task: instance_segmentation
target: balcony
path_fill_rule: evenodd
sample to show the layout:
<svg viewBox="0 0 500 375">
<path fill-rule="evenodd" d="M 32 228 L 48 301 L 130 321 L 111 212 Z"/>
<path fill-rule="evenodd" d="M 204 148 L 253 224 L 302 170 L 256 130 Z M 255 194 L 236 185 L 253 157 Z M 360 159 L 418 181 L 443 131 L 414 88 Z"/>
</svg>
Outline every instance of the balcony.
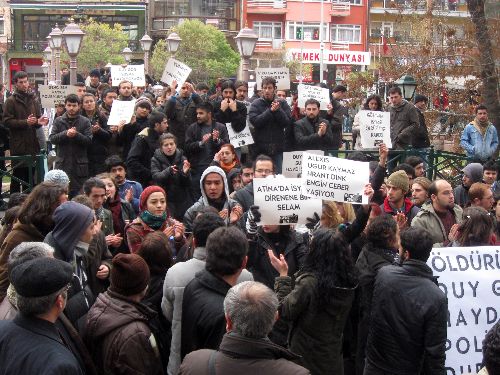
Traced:
<svg viewBox="0 0 500 375">
<path fill-rule="evenodd" d="M 370 12 L 373 13 L 399 12 L 408 13 L 414 12 L 421 13 L 425 12 L 427 5 L 425 1 L 417 0 L 371 0 L 370 5 Z M 467 14 L 467 6 L 465 0 L 439 0 L 434 3 L 433 13 L 455 16 L 462 16 Z"/>
<path fill-rule="evenodd" d="M 351 4 L 348 2 L 333 2 L 332 4 L 332 8 L 330 12 L 331 16 L 336 17 L 345 17 L 350 15 L 350 10 Z"/>
<path fill-rule="evenodd" d="M 257 41 L 255 51 L 258 52 L 268 52 L 274 50 L 282 50 L 284 45 L 284 40 L 282 39 L 275 39 L 273 40 L 259 40 Z"/>
<path fill-rule="evenodd" d="M 339 42 L 332 42 L 330 46 L 331 50 L 349 50 L 349 43 Z"/>
<path fill-rule="evenodd" d="M 287 4 L 286 0 L 247 0 L 247 13 L 260 14 L 285 14 L 287 11 Z"/>
</svg>

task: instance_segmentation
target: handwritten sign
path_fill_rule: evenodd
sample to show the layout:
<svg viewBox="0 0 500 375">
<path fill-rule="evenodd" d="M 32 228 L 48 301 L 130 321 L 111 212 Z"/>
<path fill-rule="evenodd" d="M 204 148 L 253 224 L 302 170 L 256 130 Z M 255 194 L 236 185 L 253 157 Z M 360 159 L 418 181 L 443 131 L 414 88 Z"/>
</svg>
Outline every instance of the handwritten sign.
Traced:
<svg viewBox="0 0 500 375">
<path fill-rule="evenodd" d="M 283 159 L 282 172 L 285 177 L 292 178 L 297 178 L 301 177 L 302 169 L 302 159 L 304 151 L 294 151 L 290 152 L 283 152 Z M 316 155 L 324 155 L 324 152 L 320 150 L 307 150 L 306 152 Z"/>
<path fill-rule="evenodd" d="M 163 72 L 162 76 L 161 81 L 170 85 L 171 85 L 174 80 L 177 82 L 179 89 L 188 78 L 188 77 L 191 72 L 191 68 L 179 61 L 174 59 L 175 58 L 170 58 L 167 63 Z"/>
<path fill-rule="evenodd" d="M 499 254 L 500 246 L 485 246 L 483 247 L 457 247 L 437 248 L 433 249 L 427 263 L 432 270 L 434 275 L 438 277 L 438 285 L 445 294 L 448 300 L 448 314 L 446 347 L 446 375 L 455 375 L 476 373 L 480 370 L 482 359 L 482 342 L 486 333 L 500 318 L 500 263 Z"/>
<path fill-rule="evenodd" d="M 301 108 L 305 108 L 305 102 L 309 99 L 317 99 L 320 103 L 320 109 L 327 110 L 327 106 L 330 101 L 329 94 L 329 90 L 325 88 L 310 85 L 298 84 L 298 106 Z"/>
<path fill-rule="evenodd" d="M 66 97 L 71 94 L 76 94 L 77 91 L 76 86 L 64 85 L 39 85 L 39 93 L 41 101 L 42 108 L 54 108 L 60 103 L 64 104 Z"/>
<path fill-rule="evenodd" d="M 302 162 L 302 193 L 311 197 L 340 202 L 345 202 L 355 204 L 368 204 L 368 197 L 363 194 L 365 185 L 369 182 L 369 163 L 350 160 L 332 157 L 315 155 L 304 152 Z"/>
<path fill-rule="evenodd" d="M 392 148 L 392 144 L 390 134 L 390 112 L 374 111 L 361 110 L 360 113 L 360 127 L 361 143 L 363 148 L 377 148 L 381 143 L 385 143 L 388 148 Z"/>
<path fill-rule="evenodd" d="M 248 122 L 243 130 L 239 132 L 235 132 L 230 123 L 226 123 L 226 127 L 227 129 L 230 142 L 235 148 L 239 148 L 243 146 L 254 144 L 254 140 L 252 135 L 250 131 Z"/>
<path fill-rule="evenodd" d="M 134 113 L 135 107 L 135 100 L 130 101 L 126 101 L 114 100 L 112 106 L 110 114 L 108 121 L 108 125 L 119 125 L 121 121 L 125 121 L 125 123 L 129 123 Z"/>
<path fill-rule="evenodd" d="M 280 68 L 255 68 L 257 88 L 261 89 L 262 78 L 266 77 L 270 77 L 274 78 L 277 82 L 277 90 L 290 90 L 290 79 L 289 68 L 282 67 Z"/>
<path fill-rule="evenodd" d="M 133 86 L 138 87 L 142 87 L 146 86 L 144 65 L 143 64 L 139 65 L 128 65 L 124 66 L 118 65 L 112 65 L 111 68 L 112 86 L 118 86 L 120 82 L 124 81 L 128 81 L 132 82 Z"/>
<path fill-rule="evenodd" d="M 259 225 L 278 225 L 301 224 L 307 223 L 307 217 L 313 217 L 315 212 L 321 215 L 322 203 L 321 199 L 312 199 L 301 194 L 301 180 L 297 178 L 289 178 L 269 176 L 270 177 L 254 179 L 253 183 L 255 204 L 259 206 L 259 210 L 262 216 Z"/>
</svg>

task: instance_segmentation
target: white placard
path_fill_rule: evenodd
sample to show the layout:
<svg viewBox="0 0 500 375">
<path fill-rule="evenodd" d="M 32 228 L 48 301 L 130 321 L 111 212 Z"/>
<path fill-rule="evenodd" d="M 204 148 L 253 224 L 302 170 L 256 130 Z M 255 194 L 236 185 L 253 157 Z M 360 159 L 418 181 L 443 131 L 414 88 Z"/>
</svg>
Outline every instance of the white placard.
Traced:
<svg viewBox="0 0 500 375">
<path fill-rule="evenodd" d="M 369 183 L 369 163 L 333 157 L 315 155 L 304 152 L 302 162 L 302 193 L 311 197 L 339 202 L 345 202 L 355 204 L 368 204 L 368 197 L 363 194 L 365 185 Z"/>
<path fill-rule="evenodd" d="M 249 128 L 248 121 L 245 127 L 241 132 L 235 132 L 232 127 L 230 122 L 225 124 L 227 129 L 230 142 L 235 148 L 239 148 L 243 146 L 254 144 L 254 140 Z"/>
<path fill-rule="evenodd" d="M 266 77 L 270 77 L 274 78 L 277 82 L 277 90 L 290 90 L 290 79 L 289 68 L 282 67 L 280 68 L 255 68 L 257 88 L 261 89 L 262 78 Z"/>
<path fill-rule="evenodd" d="M 313 217 L 314 213 L 321 215 L 322 203 L 321 199 L 312 199 L 301 194 L 301 180 L 297 178 L 288 178 L 270 176 L 266 178 L 258 178 L 253 180 L 254 196 L 255 205 L 259 206 L 259 210 L 262 216 L 259 225 L 278 225 L 301 224 L 307 224 L 307 217 Z"/>
<path fill-rule="evenodd" d="M 304 151 L 294 151 L 290 152 L 283 152 L 283 159 L 282 172 L 285 177 L 290 178 L 300 178 L 302 171 L 302 159 Z M 321 150 L 307 150 L 308 153 L 318 155 L 324 155 L 324 152 Z"/>
<path fill-rule="evenodd" d="M 320 109 L 327 110 L 327 106 L 330 102 L 329 93 L 329 89 L 310 85 L 298 84 L 298 106 L 301 108 L 305 108 L 305 102 L 309 99 L 317 99 L 320 103 Z"/>
<path fill-rule="evenodd" d="M 125 121 L 125 123 L 129 123 L 134 113 L 136 100 L 126 101 L 114 100 L 113 102 L 108 121 L 108 125 L 119 125 L 120 121 Z"/>
<path fill-rule="evenodd" d="M 39 93 L 41 101 L 41 106 L 44 108 L 55 108 L 57 104 L 62 103 L 64 104 L 66 96 L 72 94 L 76 94 L 77 90 L 76 86 L 64 85 L 39 85 Z"/>
<path fill-rule="evenodd" d="M 388 112 L 362 110 L 359 117 L 361 142 L 363 148 L 376 148 L 383 142 L 388 148 L 392 148 L 392 144 L 390 134 L 390 113 Z"/>
<path fill-rule="evenodd" d="M 111 68 L 112 85 L 117 87 L 121 81 L 131 81 L 134 87 L 142 87 L 146 86 L 144 65 L 142 64 L 140 65 L 128 65 L 124 66 L 118 65 L 112 65 Z"/>
<path fill-rule="evenodd" d="M 438 285 L 447 297 L 449 317 L 447 332 L 446 351 L 446 374 L 459 375 L 465 373 L 477 373 L 481 367 L 482 357 L 482 342 L 486 333 L 500 318 L 500 246 L 486 246 L 482 247 L 458 247 L 434 248 L 427 263 L 432 270 L 434 275 L 438 277 Z"/>
<path fill-rule="evenodd" d="M 191 68 L 183 63 L 173 58 L 170 58 L 167 63 L 163 72 L 162 76 L 161 81 L 169 85 L 171 85 L 174 80 L 177 82 L 177 88 L 179 89 L 187 79 L 191 72 Z"/>
</svg>

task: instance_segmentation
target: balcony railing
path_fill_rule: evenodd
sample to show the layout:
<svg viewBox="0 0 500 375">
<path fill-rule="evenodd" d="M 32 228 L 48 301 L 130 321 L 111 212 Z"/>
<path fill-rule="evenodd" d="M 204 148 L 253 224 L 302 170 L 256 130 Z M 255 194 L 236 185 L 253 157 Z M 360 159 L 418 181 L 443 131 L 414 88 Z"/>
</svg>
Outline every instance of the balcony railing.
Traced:
<svg viewBox="0 0 500 375">
<path fill-rule="evenodd" d="M 371 7 L 374 8 L 399 9 L 406 10 L 414 9 L 412 10 L 425 10 L 427 6 L 426 1 L 420 0 L 371 0 Z M 434 6 L 433 10 L 440 11 L 459 11 L 466 12 L 467 8 L 465 0 L 441 0 L 434 2 L 433 6 Z"/>
<path fill-rule="evenodd" d="M 281 39 L 276 39 L 272 40 L 258 40 L 256 44 L 256 51 L 268 51 L 272 49 L 273 50 L 281 50 L 283 47 L 283 42 L 285 42 Z"/>
<path fill-rule="evenodd" d="M 248 8 L 270 8 L 279 9 L 286 8 L 286 0 L 248 0 L 247 4 Z"/>
<path fill-rule="evenodd" d="M 331 15 L 334 16 L 338 16 L 342 17 L 349 16 L 350 14 L 350 3 L 346 2 L 333 2 L 332 4 Z"/>
</svg>

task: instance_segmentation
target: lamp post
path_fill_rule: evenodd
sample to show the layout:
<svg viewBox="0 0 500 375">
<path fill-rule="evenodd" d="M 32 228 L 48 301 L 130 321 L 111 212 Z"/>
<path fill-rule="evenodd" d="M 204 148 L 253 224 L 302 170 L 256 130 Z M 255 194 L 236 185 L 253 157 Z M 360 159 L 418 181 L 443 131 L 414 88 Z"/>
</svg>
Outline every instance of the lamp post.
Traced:
<svg viewBox="0 0 500 375">
<path fill-rule="evenodd" d="M 149 36 L 150 35 L 145 34 L 141 39 L 140 41 L 142 50 L 144 51 L 144 60 L 145 72 L 148 73 L 149 71 L 149 52 L 151 48 L 153 41 Z"/>
<path fill-rule="evenodd" d="M 54 72 L 55 70 L 54 79 L 59 85 L 61 80 L 60 71 L 60 54 L 62 45 L 63 37 L 62 32 L 56 23 L 55 29 L 54 27 L 49 35 L 49 46 L 54 51 L 53 68 Z"/>
<path fill-rule="evenodd" d="M 128 64 L 129 64 L 131 60 L 132 55 L 132 51 L 129 47 L 125 47 L 122 52 L 123 55 L 125 59 L 127 65 Z"/>
<path fill-rule="evenodd" d="M 44 50 L 43 52 L 44 60 L 44 64 L 46 64 L 47 70 L 47 76 L 48 80 L 55 80 L 53 65 L 52 56 L 53 55 L 52 50 L 48 45 Z M 43 64 L 42 67 L 43 69 Z"/>
<path fill-rule="evenodd" d="M 169 50 L 173 55 L 175 55 L 179 47 L 182 40 L 178 34 L 174 32 L 173 32 L 166 38 Z"/>
<path fill-rule="evenodd" d="M 67 51 L 70 58 L 70 84 L 72 85 L 76 84 L 77 78 L 77 63 L 76 58 L 80 49 L 82 39 L 85 34 L 79 27 L 79 26 L 70 19 L 70 23 L 67 25 L 62 33 L 66 46 Z"/>
<path fill-rule="evenodd" d="M 417 83 L 413 77 L 408 75 L 404 75 L 398 79 L 395 83 L 396 85 L 401 86 L 403 96 L 406 100 L 410 101 L 413 97 L 416 90 L 417 84 Z"/>
<path fill-rule="evenodd" d="M 41 67 L 44 74 L 44 85 L 47 85 L 48 83 L 48 74 L 50 65 L 46 62 L 48 61 L 44 61 L 44 62 Z"/>
<path fill-rule="evenodd" d="M 242 79 L 247 82 L 249 78 L 249 59 L 253 54 L 258 38 L 256 34 L 251 28 L 245 27 L 239 31 L 238 35 L 234 38 L 236 42 L 240 55 L 242 58 Z"/>
</svg>

